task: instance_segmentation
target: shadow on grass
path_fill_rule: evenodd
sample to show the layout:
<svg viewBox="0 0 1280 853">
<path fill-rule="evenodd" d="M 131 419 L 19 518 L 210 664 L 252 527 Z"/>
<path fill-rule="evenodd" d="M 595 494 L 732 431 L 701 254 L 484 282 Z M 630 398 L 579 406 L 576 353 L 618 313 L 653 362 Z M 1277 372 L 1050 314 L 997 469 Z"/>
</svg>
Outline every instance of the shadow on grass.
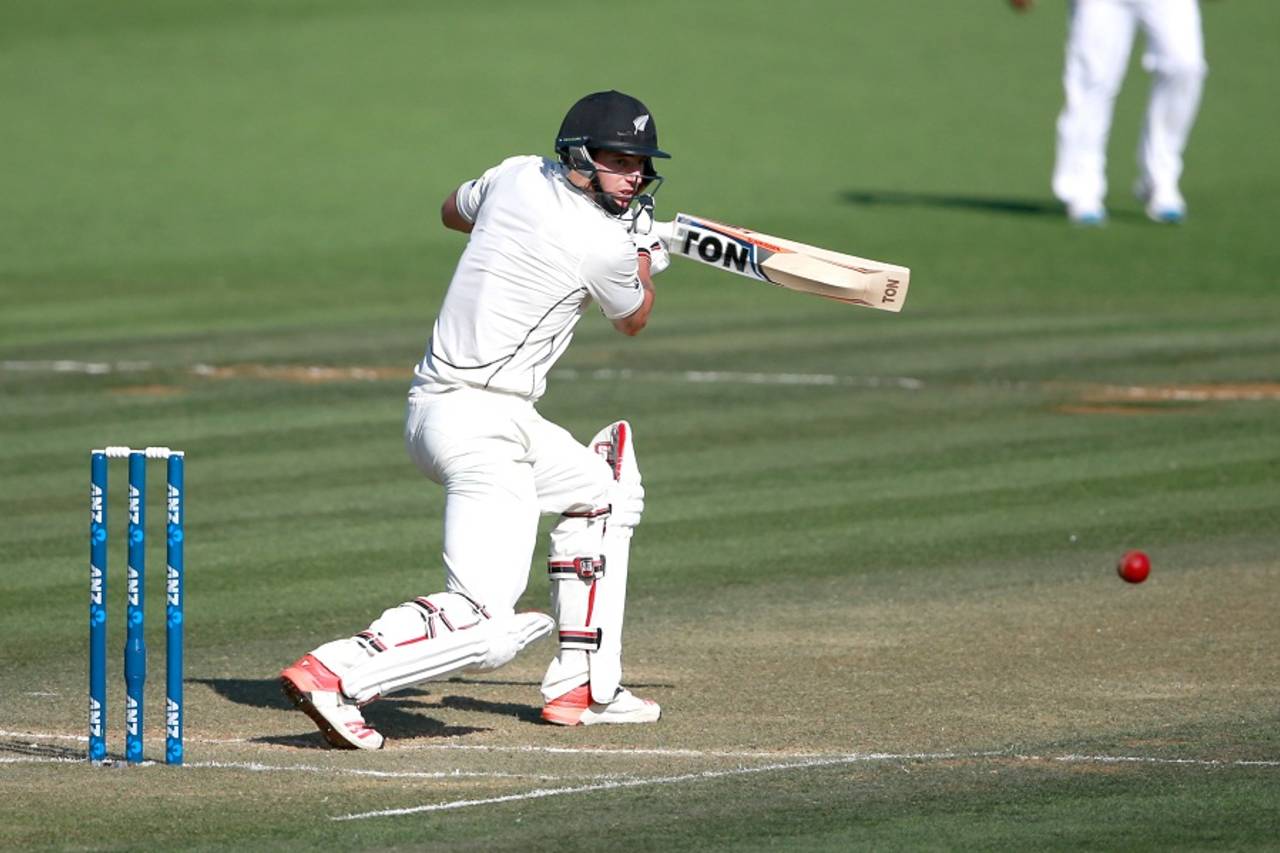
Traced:
<svg viewBox="0 0 1280 853">
<path fill-rule="evenodd" d="M 1064 206 L 1055 201 L 1048 200 L 941 193 L 883 190 L 845 190 L 839 196 L 847 204 L 867 206 L 910 206 L 962 210 L 1022 216 L 1045 217 L 1065 219 Z M 1141 214 L 1128 210 L 1108 211 L 1108 216 L 1114 220 L 1135 221 L 1143 218 Z"/>
<path fill-rule="evenodd" d="M 491 731 L 484 727 L 448 725 L 437 719 L 401 709 L 384 700 L 365 709 L 367 723 L 391 740 L 450 738 Z M 262 736 L 250 738 L 249 742 L 285 746 L 303 749 L 333 750 L 318 730 L 313 729 L 303 734 Z M 299 713 L 298 720 L 311 727 L 310 721 Z"/>
<path fill-rule="evenodd" d="M 0 755 L 17 756 L 36 759 L 57 760 L 86 760 L 87 756 L 85 746 L 72 747 L 12 740 L 0 740 Z"/>
<path fill-rule="evenodd" d="M 207 686 L 220 696 L 237 704 L 260 708 L 288 710 L 294 707 L 282 691 L 278 678 L 263 679 L 193 678 L 186 682 Z M 379 704 L 401 700 L 426 697 L 441 692 L 427 688 L 448 684 L 455 685 L 540 687 L 539 681 L 507 681 L 456 677 L 396 692 L 393 697 L 379 700 Z"/>
<path fill-rule="evenodd" d="M 534 724 L 541 724 L 541 697 L 537 690 L 539 681 L 484 679 L 456 677 L 415 688 L 411 688 L 380 699 L 364 708 L 365 717 L 369 724 L 391 738 L 445 738 L 487 731 L 485 727 L 453 726 L 423 714 L 423 697 L 437 697 L 431 708 L 484 713 Z M 284 711 L 295 711 L 293 704 L 283 693 L 278 679 L 196 678 L 187 682 L 207 686 L 220 696 L 239 705 Z M 530 688 L 530 695 L 539 704 L 533 705 L 516 702 L 501 702 L 460 695 L 444 695 L 440 689 L 444 685 L 485 687 L 494 686 Z M 255 737 L 252 742 L 304 748 L 329 749 L 320 732 L 308 732 L 304 734 Z M 671 684 L 639 683 L 631 686 L 639 688 L 670 688 Z"/>
<path fill-rule="evenodd" d="M 200 684 L 211 688 L 219 695 L 237 704 L 260 708 L 287 710 L 294 706 L 283 693 L 278 679 L 187 679 L 187 683 Z"/>
<path fill-rule="evenodd" d="M 431 690 L 412 688 L 369 704 L 364 710 L 367 722 L 389 738 L 447 738 L 487 731 L 484 727 L 449 725 L 442 721 L 423 714 L 421 698 L 435 695 Z M 208 686 L 220 696 L 237 704 L 258 708 L 293 711 L 294 705 L 283 693 L 278 679 L 189 679 L 190 683 Z M 492 713 L 531 722 L 539 721 L 540 707 L 513 703 L 486 702 L 468 697 L 446 696 L 439 699 L 439 706 L 446 708 Z M 304 748 L 330 749 L 319 731 L 309 731 L 304 734 L 254 737 L 252 742 Z M 507 683 L 536 688 L 537 682 L 485 682 L 481 684 Z M 444 683 L 468 683 L 463 679 L 454 679 Z M 299 714 L 299 721 L 312 725 Z"/>
<path fill-rule="evenodd" d="M 452 695 L 441 697 L 439 705 L 444 708 L 466 711 L 489 713 L 505 717 L 518 719 L 523 722 L 534 723 L 541 723 L 541 705 L 532 706 L 521 703 L 497 702 L 478 699 L 473 697 Z"/>
</svg>

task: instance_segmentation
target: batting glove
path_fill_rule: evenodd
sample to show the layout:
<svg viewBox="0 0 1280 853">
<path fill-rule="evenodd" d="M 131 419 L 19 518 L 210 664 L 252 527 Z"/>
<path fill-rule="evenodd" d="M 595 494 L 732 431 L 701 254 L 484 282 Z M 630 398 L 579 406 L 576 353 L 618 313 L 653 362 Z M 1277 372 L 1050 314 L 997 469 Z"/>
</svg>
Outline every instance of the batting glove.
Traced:
<svg viewBox="0 0 1280 853">
<path fill-rule="evenodd" d="M 662 240 L 655 235 L 633 235 L 636 245 L 638 255 L 648 257 L 650 262 L 650 277 L 654 276 L 667 269 L 670 263 L 670 255 Z"/>
<path fill-rule="evenodd" d="M 630 231 L 639 255 L 650 258 L 650 275 L 654 276 L 666 269 L 670 263 L 670 258 L 663 235 L 671 233 L 661 227 L 664 223 L 655 222 L 653 211 L 654 207 L 652 196 L 644 195 L 637 199 L 636 211 L 630 225 Z"/>
</svg>

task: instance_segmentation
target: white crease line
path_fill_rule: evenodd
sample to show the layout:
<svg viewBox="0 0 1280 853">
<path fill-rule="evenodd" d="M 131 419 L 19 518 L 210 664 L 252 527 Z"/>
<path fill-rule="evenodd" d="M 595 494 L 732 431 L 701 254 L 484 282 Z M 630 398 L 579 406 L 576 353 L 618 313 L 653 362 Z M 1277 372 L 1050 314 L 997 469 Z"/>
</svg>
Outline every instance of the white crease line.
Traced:
<svg viewBox="0 0 1280 853">
<path fill-rule="evenodd" d="M 336 821 L 346 821 L 382 817 L 390 817 L 456 809 L 479 805 L 495 804 L 563 795 L 676 783 L 687 781 L 712 779 L 749 774 L 852 763 L 858 761 L 871 760 L 873 756 L 843 756 L 838 758 L 719 771 L 710 771 L 655 778 L 605 782 L 599 784 L 551 789 L 536 789 L 525 793 L 475 800 L 458 800 L 418 806 L 333 816 L 329 819 Z"/>
<path fill-rule="evenodd" d="M 583 378 L 605 381 L 627 380 L 680 381 L 689 383 L 821 386 L 838 386 L 872 388 L 897 388 L 917 391 L 925 386 L 923 381 L 912 377 L 867 377 L 830 374 L 777 373 L 757 372 L 721 371 L 641 371 L 626 369 L 600 369 L 589 371 L 565 368 L 553 371 L 552 378 L 578 379 Z"/>
<path fill-rule="evenodd" d="M 533 753 L 576 756 L 621 755 L 697 758 L 826 760 L 850 758 L 849 754 L 810 753 L 805 752 L 704 750 L 657 748 L 562 747 L 529 745 L 493 745 L 447 743 L 435 744 L 388 746 L 383 753 L 419 751 L 453 751 Z M 1165 758 L 1141 756 L 1120 756 L 1069 754 L 1058 756 L 1043 756 L 1027 754 L 1012 754 L 999 750 L 958 754 L 948 753 L 902 754 L 877 753 L 857 754 L 863 760 L 970 758 L 1007 758 L 1020 761 L 1049 761 L 1087 763 L 1140 763 L 1201 766 L 1280 767 L 1280 760 L 1237 760 Z M 87 742 L 88 736 L 58 733 L 0 730 L 0 737 Z M 188 738 L 187 742 L 210 745 L 245 744 L 252 742 L 246 738 Z"/>
<path fill-rule="evenodd" d="M 891 377 L 737 371 L 653 371 L 605 368 L 593 370 L 562 368 L 553 371 L 552 378 L 569 380 L 681 382 L 693 384 L 730 384 L 891 388 L 915 391 L 925 387 L 924 381 L 914 377 Z M 287 380 L 299 378 L 309 381 L 374 381 L 398 377 L 408 380 L 410 368 L 361 366 L 232 364 L 219 366 L 197 363 L 187 368 L 189 373 L 203 377 L 221 376 Z M 1221 400 L 1265 401 L 1277 399 L 1277 391 L 1270 387 L 1140 386 L 1098 385 L 1099 393 L 1112 394 L 1124 399 L 1188 401 L 1201 402 Z M 99 362 L 60 359 L 56 360 L 0 360 L 0 371 L 100 375 L 143 372 L 160 369 L 161 365 L 146 361 Z M 988 387 L 1018 390 L 1041 387 L 1041 383 L 997 380 L 978 384 Z"/>
<path fill-rule="evenodd" d="M 57 733 L 47 733 L 20 731 L 14 731 L 0 730 L 0 737 L 25 738 L 30 738 L 40 740 L 68 740 L 84 742 L 88 742 L 88 737 L 84 735 L 73 735 Z"/>
<path fill-rule="evenodd" d="M 1235 760 L 1227 761 L 1211 759 L 1185 759 L 1133 756 L 1112 756 L 1069 754 L 1048 759 L 1066 763 L 1139 763 L 1177 765 L 1212 766 L 1247 766 L 1280 767 L 1280 760 Z M 1018 755 L 1013 757 L 1023 760 L 1047 760 L 1043 757 L 1035 756 Z"/>
<path fill-rule="evenodd" d="M 531 779 L 543 781 L 557 781 L 565 777 L 551 775 L 453 770 L 443 771 L 388 771 L 353 768 L 327 767 L 308 765 L 269 765 L 256 762 L 228 762 L 206 761 L 202 762 L 188 762 L 182 766 L 186 768 L 239 769 L 255 772 L 302 772 L 396 779 L 403 778 L 429 779 L 470 778 Z"/>
<path fill-rule="evenodd" d="M 525 793 L 473 800 L 457 800 L 417 806 L 332 816 L 330 820 L 345 821 L 384 817 L 393 817 L 573 794 L 739 776 L 758 773 L 843 765 L 875 761 L 923 761 L 1005 757 L 1019 761 L 1044 761 L 1044 757 L 1024 755 L 1010 755 L 1000 752 L 978 752 L 974 753 L 877 753 L 855 754 L 831 757 L 816 757 L 810 760 L 717 771 L 706 771 L 654 778 L 608 781 L 597 784 L 553 789 L 536 789 Z M 1089 763 L 1127 762 L 1203 766 L 1280 766 L 1280 761 L 1166 759 L 1135 756 L 1106 756 L 1067 755 L 1050 758 L 1054 761 Z"/>
<path fill-rule="evenodd" d="M 441 771 L 392 771 L 307 765 L 269 765 L 256 762 L 231 762 L 206 761 L 202 762 L 186 762 L 180 769 L 221 769 L 244 770 L 252 772 L 298 772 L 331 775 L 394 779 L 432 779 L 469 778 L 504 779 L 528 779 L 546 782 L 562 781 L 565 777 L 556 775 L 453 770 Z M 87 757 L 53 756 L 0 756 L 0 764 L 87 764 Z M 620 779 L 620 774 L 597 774 L 589 778 L 604 779 Z M 162 766 L 158 761 L 145 761 L 135 766 Z M 112 760 L 111 764 L 123 763 Z"/>
<path fill-rule="evenodd" d="M 388 745 L 382 752 L 447 751 L 507 752 L 571 755 L 639 755 L 669 757 L 751 759 L 755 758 L 776 759 L 804 759 L 829 757 L 829 754 L 801 752 L 763 751 L 729 751 L 651 748 L 560 747 L 528 745 L 514 746 L 448 743 L 444 744 L 419 744 Z M 0 730 L 0 737 L 25 738 L 40 740 L 64 740 L 84 743 L 89 739 L 84 735 Z M 230 745 L 252 743 L 248 738 L 201 738 L 186 736 L 186 742 L 210 745 Z"/>
<path fill-rule="evenodd" d="M 1102 393 L 1109 392 L 1140 400 L 1164 400 L 1185 401 L 1244 400 L 1253 401 L 1277 399 L 1277 393 L 1269 388 L 1232 388 L 1224 389 L 1196 387 L 1134 386 L 1103 386 Z"/>
<path fill-rule="evenodd" d="M 408 744 L 402 746 L 390 747 L 390 751 L 461 751 L 506 752 L 582 755 L 629 755 L 700 758 L 729 758 L 748 759 L 752 758 L 789 759 L 829 758 L 831 754 L 800 752 L 791 753 L 780 751 L 727 751 L 657 748 L 559 747 L 526 745 L 518 746 L 464 744 L 428 744 L 416 745 Z"/>
<path fill-rule="evenodd" d="M 39 372 L 72 373 L 91 375 L 102 375 L 116 373 L 145 371 L 152 368 L 152 363 L 140 361 L 93 362 L 70 360 L 55 360 L 35 361 L 5 360 L 0 363 L 0 369 L 15 372 Z"/>
<path fill-rule="evenodd" d="M 884 388 L 919 390 L 926 385 L 922 380 L 910 377 L 849 376 L 845 375 L 730 371 L 639 371 L 627 369 L 610 369 L 582 370 L 563 368 L 553 371 L 552 379 L 609 381 L 626 380 L 680 382 L 695 384 L 731 384 Z M 25 361 L 8 360 L 0 362 L 0 370 L 14 372 L 75 373 L 89 375 L 141 372 L 156 369 L 155 363 L 141 361 L 97 362 L 65 360 Z M 269 368 L 257 364 L 260 373 L 276 370 L 317 378 L 345 380 L 374 380 L 386 378 L 384 368 L 318 366 L 314 365 L 274 365 Z M 198 362 L 187 370 L 192 374 L 205 377 L 218 375 L 220 370 L 236 372 L 244 369 L 244 365 L 227 365 L 221 368 Z M 405 367 L 404 378 L 410 378 L 410 369 Z"/>
</svg>

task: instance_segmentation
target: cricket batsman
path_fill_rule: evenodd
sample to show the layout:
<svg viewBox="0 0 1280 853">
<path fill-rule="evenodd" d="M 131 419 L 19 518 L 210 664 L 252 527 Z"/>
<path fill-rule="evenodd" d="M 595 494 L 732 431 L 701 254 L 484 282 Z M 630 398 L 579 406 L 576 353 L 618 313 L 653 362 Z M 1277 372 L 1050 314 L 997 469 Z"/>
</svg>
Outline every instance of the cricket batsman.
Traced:
<svg viewBox="0 0 1280 853">
<path fill-rule="evenodd" d="M 670 156 L 658 147 L 657 126 L 645 105 L 629 95 L 607 90 L 582 97 L 565 115 L 555 142 L 558 159 L 517 155 L 466 182 L 443 201 L 443 225 L 469 235 L 409 391 L 404 431 L 408 453 L 421 472 L 445 489 L 443 553 L 444 589 L 387 609 L 363 631 L 319 646 L 282 671 L 282 689 L 337 748 L 378 749 L 384 737 L 366 723 L 360 708 L 380 696 L 463 669 L 492 670 L 512 660 L 526 645 L 558 629 L 558 649 L 542 680 L 543 720 L 562 726 L 653 722 L 661 716 L 658 704 L 634 695 L 622 686 L 621 643 L 631 536 L 645 505 L 631 427 L 625 420 L 607 424 L 585 446 L 536 411 L 551 368 L 569 345 L 577 322 L 593 301 L 619 332 L 632 337 L 645 327 L 654 303 L 653 277 L 670 263 L 664 244 L 649 236 L 653 195 L 661 181 L 653 160 Z M 527 584 L 529 562 L 543 512 L 559 519 L 550 533 L 548 568 L 553 616 L 514 609 Z"/>
</svg>

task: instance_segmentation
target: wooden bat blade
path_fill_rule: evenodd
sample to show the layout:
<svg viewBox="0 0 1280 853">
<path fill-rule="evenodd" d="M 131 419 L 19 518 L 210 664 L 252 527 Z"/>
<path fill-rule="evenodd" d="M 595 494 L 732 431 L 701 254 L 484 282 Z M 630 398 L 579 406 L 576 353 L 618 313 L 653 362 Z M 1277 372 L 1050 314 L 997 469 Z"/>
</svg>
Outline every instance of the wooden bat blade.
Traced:
<svg viewBox="0 0 1280 853">
<path fill-rule="evenodd" d="M 673 222 L 654 224 L 654 232 L 666 242 L 671 253 L 760 281 L 854 305 L 896 312 L 902 311 L 910 279 L 910 270 L 905 267 L 841 253 L 679 212 Z"/>
<path fill-rule="evenodd" d="M 905 274 L 880 270 L 860 269 L 834 264 L 813 256 L 790 252 L 774 254 L 759 264 L 770 280 L 789 289 L 812 294 L 855 305 L 896 312 L 901 311 L 906 294 L 907 278 Z"/>
<path fill-rule="evenodd" d="M 836 265 L 875 270 L 899 272 L 909 281 L 910 268 L 885 262 L 838 252 L 775 236 L 757 235 L 783 248 L 795 252 L 812 256 Z"/>
</svg>

